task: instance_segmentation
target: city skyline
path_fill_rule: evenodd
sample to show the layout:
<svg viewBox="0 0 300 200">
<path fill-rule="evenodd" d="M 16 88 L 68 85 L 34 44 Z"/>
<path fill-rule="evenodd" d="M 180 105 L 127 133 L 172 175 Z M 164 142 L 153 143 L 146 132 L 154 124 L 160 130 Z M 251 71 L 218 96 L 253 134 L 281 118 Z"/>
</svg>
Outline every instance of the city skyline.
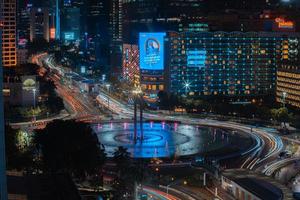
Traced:
<svg viewBox="0 0 300 200">
<path fill-rule="evenodd" d="M 221 200 L 240 199 L 266 199 L 279 200 L 300 199 L 300 2 L 296 0 L 50 0 L 1 0 L 0 35 L 1 42 L 0 89 L 3 94 L 0 99 L 0 200 L 58 199 L 87 200 L 190 200 L 217 199 Z"/>
</svg>

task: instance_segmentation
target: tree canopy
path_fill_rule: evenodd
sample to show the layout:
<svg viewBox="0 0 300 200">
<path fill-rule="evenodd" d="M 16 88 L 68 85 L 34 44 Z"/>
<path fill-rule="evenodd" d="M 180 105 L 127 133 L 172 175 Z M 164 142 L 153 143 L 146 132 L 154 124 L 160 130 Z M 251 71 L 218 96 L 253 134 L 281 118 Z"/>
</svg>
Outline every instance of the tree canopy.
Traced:
<svg viewBox="0 0 300 200">
<path fill-rule="evenodd" d="M 42 162 L 44 167 L 48 172 L 57 173 L 61 172 L 64 173 L 68 173 L 76 177 L 81 178 L 99 173 L 101 168 L 104 163 L 105 159 L 104 147 L 101 146 L 96 135 L 93 132 L 92 128 L 88 124 L 71 120 L 68 121 L 56 120 L 47 125 L 45 129 L 35 131 L 34 140 L 37 149 L 40 153 Z"/>
</svg>

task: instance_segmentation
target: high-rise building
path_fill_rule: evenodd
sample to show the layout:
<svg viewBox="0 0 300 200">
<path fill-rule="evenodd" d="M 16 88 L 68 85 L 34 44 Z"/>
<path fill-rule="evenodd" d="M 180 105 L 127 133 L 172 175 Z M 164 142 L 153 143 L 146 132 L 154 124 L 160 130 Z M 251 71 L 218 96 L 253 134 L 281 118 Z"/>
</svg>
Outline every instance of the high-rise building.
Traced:
<svg viewBox="0 0 300 200">
<path fill-rule="evenodd" d="M 104 38 L 108 39 L 109 16 L 109 0 L 90 0 L 87 6 L 87 30 L 88 34 L 92 37 L 99 35 Z"/>
<path fill-rule="evenodd" d="M 61 36 L 60 27 L 61 29 L 60 20 L 60 8 L 61 8 L 60 4 L 60 0 L 56 0 L 55 7 L 55 20 L 56 18 L 55 23 L 55 38 L 58 40 L 60 40 L 60 34 Z"/>
<path fill-rule="evenodd" d="M 122 78 L 128 82 L 129 83 L 136 87 L 138 87 L 140 83 L 140 75 L 139 56 L 139 50 L 138 45 L 124 44 L 123 47 L 123 54 L 122 63 L 123 61 L 122 68 Z"/>
<path fill-rule="evenodd" d="M 123 22 L 123 26 L 127 28 L 123 32 L 123 38 L 125 42 L 135 43 L 137 40 L 139 32 L 159 32 L 174 31 L 178 31 L 178 27 L 180 23 L 197 20 L 198 23 L 201 22 L 201 17 L 205 16 L 204 13 L 205 6 L 207 1 L 199 0 L 142 0 L 138 1 L 132 0 L 124 0 L 123 3 L 124 17 Z"/>
<path fill-rule="evenodd" d="M 276 71 L 281 59 L 281 54 L 285 51 L 281 49 L 283 40 L 289 39 L 300 38 L 300 35 L 295 33 L 271 33 L 255 32 L 249 33 L 235 32 L 231 33 L 219 32 L 187 33 L 177 33 L 173 32 L 169 34 L 167 68 L 168 79 L 169 83 L 167 84 L 169 92 L 178 94 L 207 96 L 218 95 L 232 97 L 249 101 L 270 95 L 274 95 L 276 86 Z"/>
<path fill-rule="evenodd" d="M 156 98 L 159 91 L 165 90 L 166 86 L 166 69 L 165 56 L 167 55 L 165 49 L 165 40 L 166 32 L 158 32 L 154 33 L 139 33 L 139 51 L 140 55 L 139 56 L 140 76 L 141 88 L 145 93 L 147 97 L 151 98 Z"/>
<path fill-rule="evenodd" d="M 281 49 L 282 47 L 282 54 L 280 64 L 277 71 L 277 85 L 276 98 L 277 102 L 289 105 L 300 108 L 300 38 L 287 38 L 282 41 Z"/>
<path fill-rule="evenodd" d="M 30 39 L 30 8 L 29 4 L 26 4 L 25 1 L 18 1 L 17 4 L 17 47 L 20 48 L 25 47 L 25 46 Z"/>
<path fill-rule="evenodd" d="M 87 7 L 87 31 L 89 35 L 92 39 L 94 43 L 94 47 L 95 57 L 97 65 L 102 73 L 107 73 L 109 64 L 109 60 L 108 58 L 110 54 L 109 53 L 110 38 L 109 31 L 109 21 L 110 17 L 109 13 L 110 9 L 110 0 L 91 0 L 93 1 L 89 1 L 89 3 Z"/>
<path fill-rule="evenodd" d="M 7 200 L 7 194 L 6 175 L 6 168 L 5 149 L 5 141 L 4 126 L 4 122 L 3 97 L 2 93 L 3 89 L 3 74 L 2 57 L 2 53 L 1 55 L 2 49 L 0 48 L 0 89 L 1 93 L 0 98 L 0 200 Z M 0 17 L 0 46 L 2 45 L 2 29 L 3 25 Z M 2 5 L 2 1 L 0 4 L 0 8 Z"/>
<path fill-rule="evenodd" d="M 110 24 L 111 38 L 113 43 L 118 43 L 122 42 L 122 38 L 123 26 L 122 21 L 123 23 L 123 5 L 122 0 L 113 0 L 111 1 L 110 14 Z"/>
<path fill-rule="evenodd" d="M 121 59 L 122 61 L 122 56 L 123 28 L 123 1 L 121 0 L 111 0 L 110 3 L 110 40 L 111 38 L 110 47 L 110 64 L 112 68 L 112 72 L 116 74 L 121 74 L 121 68 L 122 64 Z"/>
<path fill-rule="evenodd" d="M 2 3 L 1 11 L 3 27 L 2 32 L 2 61 L 3 67 L 15 67 L 17 64 L 16 42 L 16 0 L 3 0 Z"/>
<path fill-rule="evenodd" d="M 49 24 L 49 9 L 47 8 L 31 8 L 30 13 L 30 41 L 33 41 L 37 39 L 43 39 L 49 42 L 50 35 Z"/>
<path fill-rule="evenodd" d="M 66 7 L 62 9 L 61 16 L 61 36 L 62 40 L 67 41 L 72 41 L 79 40 L 80 38 L 80 8 Z"/>
</svg>

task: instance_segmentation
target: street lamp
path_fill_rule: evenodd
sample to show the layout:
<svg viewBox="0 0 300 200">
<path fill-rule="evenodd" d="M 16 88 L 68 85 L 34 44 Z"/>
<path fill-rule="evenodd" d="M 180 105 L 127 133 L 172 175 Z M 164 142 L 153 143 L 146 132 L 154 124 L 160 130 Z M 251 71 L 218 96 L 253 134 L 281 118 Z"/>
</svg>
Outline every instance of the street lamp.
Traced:
<svg viewBox="0 0 300 200">
<path fill-rule="evenodd" d="M 283 92 L 282 95 L 283 107 L 286 107 L 286 99 L 288 95 L 287 92 Z"/>
<path fill-rule="evenodd" d="M 36 107 L 36 88 L 33 88 L 32 92 L 33 90 L 33 100 L 34 110 Z"/>
<path fill-rule="evenodd" d="M 33 113 L 33 120 L 36 121 L 36 115 L 35 117 L 36 107 L 36 88 L 34 88 L 32 89 L 33 93 L 33 105 L 34 107 L 32 115 Z"/>
<path fill-rule="evenodd" d="M 107 98 L 108 106 L 108 110 L 110 110 L 110 96 L 109 98 L 110 93 L 110 89 L 111 85 L 110 84 L 106 84 L 106 86 L 108 93 Z"/>
</svg>

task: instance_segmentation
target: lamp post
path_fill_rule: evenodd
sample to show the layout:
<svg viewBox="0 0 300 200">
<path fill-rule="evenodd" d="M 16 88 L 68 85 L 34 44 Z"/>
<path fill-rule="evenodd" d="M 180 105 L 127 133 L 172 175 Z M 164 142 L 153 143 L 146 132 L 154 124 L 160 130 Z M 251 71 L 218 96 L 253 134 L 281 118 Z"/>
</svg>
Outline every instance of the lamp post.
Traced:
<svg viewBox="0 0 300 200">
<path fill-rule="evenodd" d="M 166 186 L 167 194 L 168 197 L 169 195 L 169 190 L 170 186 L 171 186 L 175 185 L 179 183 L 179 179 L 178 181 L 173 182 Z M 188 183 L 185 179 L 183 182 L 183 185 L 187 185 Z M 173 181 L 173 178 L 172 179 Z"/>
<path fill-rule="evenodd" d="M 36 121 L 36 115 L 35 117 L 36 107 L 36 88 L 34 88 L 32 89 L 33 93 L 33 107 L 34 105 L 33 114 L 33 120 Z"/>
<path fill-rule="evenodd" d="M 109 98 L 110 93 L 110 89 L 111 85 L 110 84 L 106 84 L 106 86 L 108 93 L 107 98 L 108 106 L 108 110 L 110 110 L 110 96 Z"/>
<path fill-rule="evenodd" d="M 33 104 L 35 110 L 36 107 L 36 88 L 33 88 L 32 92 L 33 90 Z"/>
<path fill-rule="evenodd" d="M 286 99 L 288 95 L 287 92 L 283 92 L 282 95 L 282 100 L 283 106 L 285 109 L 286 105 Z"/>
</svg>

